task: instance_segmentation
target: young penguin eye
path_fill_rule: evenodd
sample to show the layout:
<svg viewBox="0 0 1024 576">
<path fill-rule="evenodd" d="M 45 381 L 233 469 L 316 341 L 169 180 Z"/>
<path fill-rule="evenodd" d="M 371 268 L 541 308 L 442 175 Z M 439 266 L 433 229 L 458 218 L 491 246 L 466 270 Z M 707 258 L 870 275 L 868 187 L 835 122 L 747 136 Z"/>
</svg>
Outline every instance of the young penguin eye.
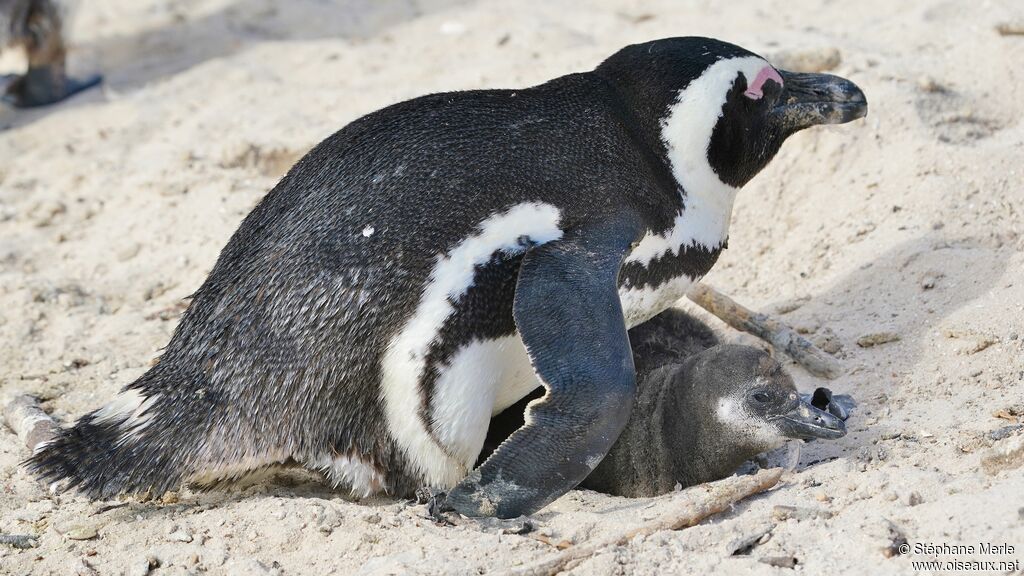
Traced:
<svg viewBox="0 0 1024 576">
<path fill-rule="evenodd" d="M 758 391 L 752 394 L 753 399 L 759 403 L 766 403 L 770 401 L 770 397 L 767 393 Z"/>
</svg>

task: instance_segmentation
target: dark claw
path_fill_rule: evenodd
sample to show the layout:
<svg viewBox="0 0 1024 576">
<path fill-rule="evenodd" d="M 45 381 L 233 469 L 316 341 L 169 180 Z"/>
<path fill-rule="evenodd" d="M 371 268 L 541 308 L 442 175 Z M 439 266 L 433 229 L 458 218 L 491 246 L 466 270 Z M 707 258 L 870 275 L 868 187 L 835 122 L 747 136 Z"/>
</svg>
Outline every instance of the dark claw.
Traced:
<svg viewBox="0 0 1024 576">
<path fill-rule="evenodd" d="M 452 512 L 453 508 L 447 503 L 447 494 L 444 492 L 436 492 L 428 487 L 420 487 L 415 492 L 416 502 L 419 504 L 427 504 L 427 509 L 428 517 L 438 524 L 445 525 L 455 525 L 447 516 L 447 513 Z"/>
<path fill-rule="evenodd" d="M 56 103 L 82 91 L 98 85 L 102 80 L 101 75 L 92 75 L 82 79 L 77 79 L 65 76 L 62 71 L 62 67 L 44 66 L 30 69 L 24 76 L 17 76 L 12 80 L 8 79 L 4 87 L 2 100 L 11 105 L 18 108 L 28 108 L 48 105 Z"/>
<path fill-rule="evenodd" d="M 513 520 L 510 526 L 502 530 L 502 533 L 514 535 L 523 535 L 531 533 L 536 529 L 532 521 L 524 518 L 521 521 L 517 520 Z"/>
</svg>

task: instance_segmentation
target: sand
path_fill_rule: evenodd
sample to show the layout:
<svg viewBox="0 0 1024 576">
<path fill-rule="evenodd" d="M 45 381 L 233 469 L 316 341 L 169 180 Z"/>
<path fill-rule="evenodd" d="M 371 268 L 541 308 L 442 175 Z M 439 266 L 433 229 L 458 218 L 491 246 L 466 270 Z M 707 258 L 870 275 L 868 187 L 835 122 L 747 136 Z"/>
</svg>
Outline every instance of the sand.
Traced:
<svg viewBox="0 0 1024 576">
<path fill-rule="evenodd" d="M 786 573 L 759 560 L 769 557 L 795 558 L 797 573 L 917 574 L 910 562 L 930 556 L 892 554 L 899 544 L 1010 544 L 1013 554 L 943 556 L 939 559 L 1024 560 L 1024 460 L 1020 425 L 1024 399 L 1024 36 L 999 34 L 998 25 L 1022 20 L 1018 1 L 926 2 L 795 0 L 784 2 L 443 1 L 97 0 L 81 4 L 74 27 L 74 69 L 105 73 L 106 86 L 59 106 L 32 112 L 0 112 L 0 387 L 40 395 L 47 410 L 63 424 L 96 407 L 145 370 L 168 340 L 185 297 L 198 286 L 242 217 L 306 149 L 361 114 L 410 97 L 439 90 L 526 86 L 592 66 L 625 44 L 667 36 L 704 35 L 726 39 L 790 64 L 828 68 L 859 83 L 871 101 L 869 117 L 845 126 L 812 129 L 790 139 L 772 165 L 744 189 L 737 202 L 729 249 L 706 280 L 747 306 L 776 314 L 839 357 L 848 372 L 826 385 L 861 401 L 845 439 L 803 445 L 799 464 L 779 487 L 695 528 L 657 533 L 605 551 L 574 568 L 572 574 Z M 2 574 L 263 574 L 497 573 L 554 552 L 552 545 L 491 528 L 435 526 L 422 507 L 387 499 L 360 502 L 293 475 L 210 494 L 183 491 L 161 502 L 92 503 L 72 494 L 51 496 L 17 465 L 27 454 L 8 430 L 0 428 L 0 533 L 38 534 L 38 547 L 24 551 L 0 544 Z M 640 522 L 658 511 L 658 503 L 573 491 L 534 517 L 550 542 L 583 543 Z M 771 512 L 776 505 L 808 507 L 825 513 L 780 521 Z M 790 363 L 799 387 L 809 390 L 824 383 Z M 736 541 L 766 533 L 746 552 L 733 556 Z M 19 57 L 7 52 L 0 65 L 15 70 Z"/>
</svg>

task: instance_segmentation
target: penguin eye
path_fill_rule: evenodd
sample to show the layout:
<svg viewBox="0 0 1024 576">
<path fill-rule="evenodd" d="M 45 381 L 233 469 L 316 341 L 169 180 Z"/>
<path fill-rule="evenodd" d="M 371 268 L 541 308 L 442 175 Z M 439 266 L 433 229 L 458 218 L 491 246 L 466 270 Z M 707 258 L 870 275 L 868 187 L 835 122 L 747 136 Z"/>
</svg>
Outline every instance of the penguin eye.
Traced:
<svg viewBox="0 0 1024 576">
<path fill-rule="evenodd" d="M 756 392 L 752 395 L 754 400 L 760 403 L 767 403 L 770 399 L 769 395 L 764 392 Z"/>
</svg>

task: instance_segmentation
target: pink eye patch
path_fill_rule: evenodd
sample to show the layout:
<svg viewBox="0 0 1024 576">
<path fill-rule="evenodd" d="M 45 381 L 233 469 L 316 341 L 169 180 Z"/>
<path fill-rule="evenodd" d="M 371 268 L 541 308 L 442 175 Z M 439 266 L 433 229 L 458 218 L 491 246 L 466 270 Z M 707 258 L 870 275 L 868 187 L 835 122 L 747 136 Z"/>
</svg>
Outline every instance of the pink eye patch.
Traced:
<svg viewBox="0 0 1024 576">
<path fill-rule="evenodd" d="M 783 86 L 783 80 L 777 71 L 772 66 L 764 66 L 758 73 L 752 82 L 748 84 L 748 88 L 744 93 L 745 96 L 753 100 L 760 100 L 763 96 L 763 88 L 766 81 L 771 80 L 775 81 L 779 86 Z"/>
</svg>

